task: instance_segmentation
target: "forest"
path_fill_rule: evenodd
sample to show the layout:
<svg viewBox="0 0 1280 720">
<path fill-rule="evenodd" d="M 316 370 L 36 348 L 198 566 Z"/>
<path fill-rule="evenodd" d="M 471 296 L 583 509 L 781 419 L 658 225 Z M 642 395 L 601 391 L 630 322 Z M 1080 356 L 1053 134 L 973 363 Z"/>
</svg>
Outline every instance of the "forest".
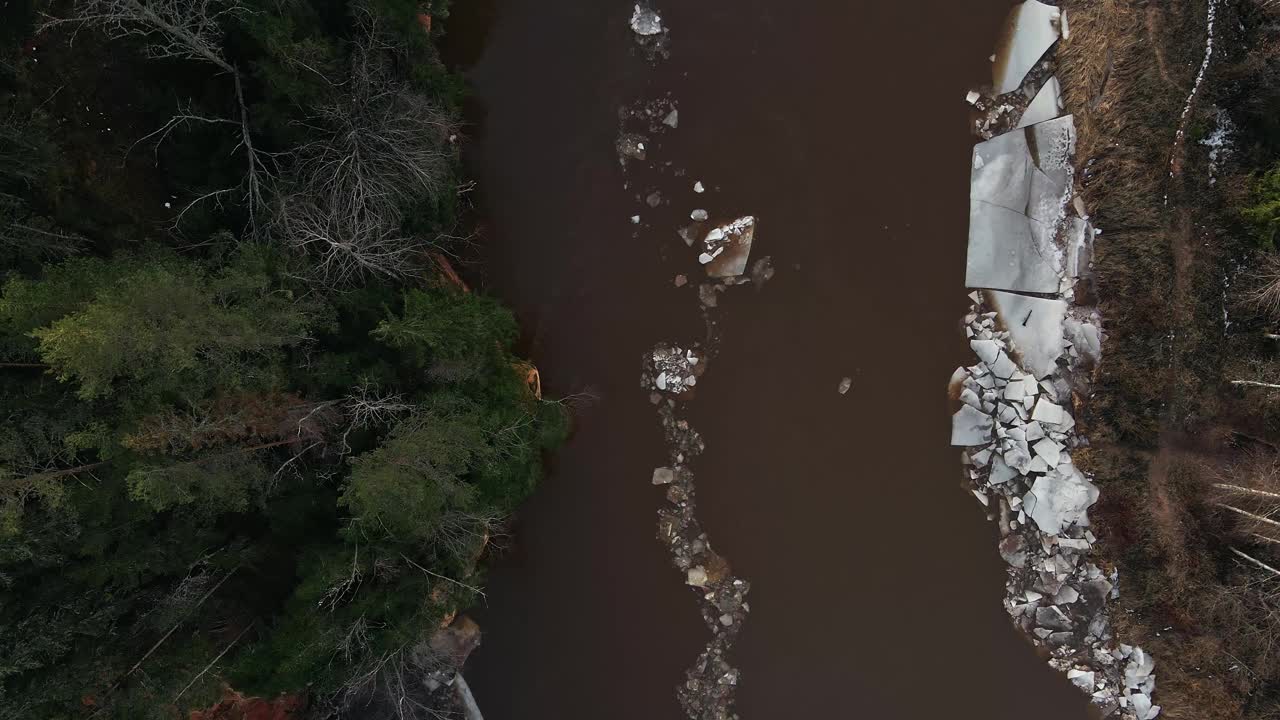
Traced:
<svg viewBox="0 0 1280 720">
<path fill-rule="evenodd" d="M 0 16 L 0 358 L 0 719 L 183 718 L 232 692 L 267 698 L 289 697 L 312 718 L 423 718 L 437 716 L 428 677 L 452 663 L 426 640 L 482 594 L 481 559 L 514 507 L 539 480 L 543 457 L 568 431 L 563 404 L 542 397 L 534 367 L 516 356 L 517 322 L 496 300 L 470 290 L 451 265 L 468 252 L 467 185 L 459 163 L 461 81 L 446 69 L 435 48 L 449 10 L 443 0 L 16 0 Z"/>
</svg>

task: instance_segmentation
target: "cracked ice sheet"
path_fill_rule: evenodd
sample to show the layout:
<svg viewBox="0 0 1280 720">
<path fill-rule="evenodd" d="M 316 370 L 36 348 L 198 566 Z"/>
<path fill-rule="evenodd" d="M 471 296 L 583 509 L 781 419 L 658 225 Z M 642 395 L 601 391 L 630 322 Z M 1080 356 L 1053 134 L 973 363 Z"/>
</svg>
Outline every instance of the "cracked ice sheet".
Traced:
<svg viewBox="0 0 1280 720">
<path fill-rule="evenodd" d="M 1007 93 L 1019 88 L 1027 74 L 1060 36 L 1059 25 L 1061 14 L 1059 8 L 1031 0 L 1013 9 L 1008 18 L 1001 42 L 997 49 L 995 62 L 993 66 L 993 80 L 997 94 Z"/>
<path fill-rule="evenodd" d="M 1055 536 L 1060 534 L 1074 524 L 1088 526 L 1087 510 L 1098 500 L 1100 490 L 1077 470 L 1071 468 L 1067 474 L 1052 471 L 1038 478 L 1023 498 L 1023 504 L 1028 514 L 1043 533 Z"/>
<path fill-rule="evenodd" d="M 1065 351 L 1064 325 L 1068 304 L 1062 300 L 1053 300 L 998 291 L 986 291 L 986 299 L 995 309 L 1003 326 L 1009 331 L 1013 350 L 1020 358 L 1023 369 L 1034 374 L 1037 379 L 1043 379 L 1054 372 L 1057 360 Z"/>
<path fill-rule="evenodd" d="M 969 239 L 966 268 L 966 286 L 1049 294 L 1058 292 L 1061 274 L 1054 237 L 1070 193 L 1070 170 L 1067 164 L 1074 146 L 1074 126 L 1070 116 L 1025 129 L 1016 130 L 978 144 L 974 147 L 971 174 Z M 1035 142 L 1035 158 L 1029 138 Z"/>
</svg>

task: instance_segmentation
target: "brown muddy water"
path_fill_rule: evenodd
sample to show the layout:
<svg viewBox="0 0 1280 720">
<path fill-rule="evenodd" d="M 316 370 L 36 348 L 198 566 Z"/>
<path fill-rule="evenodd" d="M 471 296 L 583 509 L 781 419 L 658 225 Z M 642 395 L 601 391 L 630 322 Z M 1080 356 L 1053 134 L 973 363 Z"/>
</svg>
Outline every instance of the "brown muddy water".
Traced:
<svg viewBox="0 0 1280 720">
<path fill-rule="evenodd" d="M 511 546 L 490 571 L 487 605 L 475 612 L 486 634 L 466 673 L 487 720 L 646 720 L 681 717 L 674 689 L 708 638 L 693 597 L 654 532 L 663 491 L 649 484 L 653 466 L 666 464 L 661 430 L 639 380 L 641 355 L 659 341 L 702 340 L 695 286 L 675 288 L 673 276 L 702 271 L 675 231 L 696 207 L 718 216 L 755 215 L 760 219 L 752 257 L 772 256 L 778 275 L 761 290 L 739 287 L 721 296 L 723 345 L 686 412 L 709 446 L 692 467 L 698 476 L 700 516 L 716 547 L 752 585 L 751 610 L 733 658 L 743 672 L 738 710 L 745 719 L 870 717 L 1080 720 L 1089 716 L 1084 698 L 1045 665 L 1011 625 L 1001 605 L 1004 577 L 994 529 L 973 497 L 960 488 L 959 453 L 950 448 L 945 386 L 953 368 L 969 359 L 958 321 L 966 309 L 963 283 L 970 151 L 964 92 L 991 76 L 988 62 L 1009 2 L 705 0 L 657 5 L 670 32 L 671 58 L 651 63 L 638 53 L 627 23 L 633 6 L 620 0 L 462 0 L 448 22 L 447 55 L 466 70 L 475 94 L 469 157 L 485 227 L 487 288 L 516 308 L 549 393 L 590 393 L 571 442 L 552 459 L 548 479 L 519 513 Z M 680 125 L 651 143 L 648 163 L 622 171 L 614 150 L 620 105 L 669 95 L 678 104 Z M 670 201 L 654 210 L 639 199 L 656 188 Z M 835 392 L 843 376 L 854 379 L 847 396 Z"/>
</svg>

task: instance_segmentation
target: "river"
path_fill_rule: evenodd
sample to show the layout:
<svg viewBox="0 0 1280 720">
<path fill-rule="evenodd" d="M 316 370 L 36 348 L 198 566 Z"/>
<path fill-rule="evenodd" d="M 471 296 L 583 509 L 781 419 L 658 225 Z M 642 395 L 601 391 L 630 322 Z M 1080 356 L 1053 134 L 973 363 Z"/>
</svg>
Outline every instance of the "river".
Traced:
<svg viewBox="0 0 1280 720">
<path fill-rule="evenodd" d="M 948 446 L 947 378 L 968 356 L 958 320 L 967 309 L 963 284 L 970 151 L 964 91 L 990 77 L 988 60 L 1010 3 L 708 0 L 658 5 L 670 34 L 670 58 L 648 61 L 627 26 L 633 5 L 619 0 L 462 0 L 448 20 L 447 58 L 465 70 L 473 90 L 468 165 L 478 182 L 487 288 L 516 309 L 548 393 L 582 395 L 574 438 L 550 460 L 549 477 L 519 513 L 509 548 L 492 565 L 486 604 L 475 613 L 486 633 L 467 674 L 487 720 L 646 720 L 681 717 L 674 689 L 708 638 L 692 594 L 654 533 L 661 493 L 649 480 L 666 455 L 661 430 L 639 378 L 641 356 L 658 341 L 702 338 L 695 288 L 674 286 L 676 274 L 700 274 L 697 260 L 675 231 L 693 208 L 759 217 L 753 257 L 771 255 L 778 274 L 763 289 L 735 288 L 722 299 L 722 350 L 687 411 L 709 448 L 696 462 L 700 518 L 718 549 L 751 584 L 751 611 L 732 657 L 743 673 L 737 710 L 745 718 L 837 717 L 1080 720 L 1089 716 L 1086 699 L 1040 660 L 1001 608 L 1004 574 L 994 527 L 960 484 L 959 453 Z M 619 106 L 669 95 L 679 106 L 679 125 L 653 145 L 645 168 L 624 172 L 614 151 Z M 655 188 L 670 202 L 653 210 L 639 198 Z M 853 380 L 847 396 L 835 391 L 844 376 Z"/>
</svg>

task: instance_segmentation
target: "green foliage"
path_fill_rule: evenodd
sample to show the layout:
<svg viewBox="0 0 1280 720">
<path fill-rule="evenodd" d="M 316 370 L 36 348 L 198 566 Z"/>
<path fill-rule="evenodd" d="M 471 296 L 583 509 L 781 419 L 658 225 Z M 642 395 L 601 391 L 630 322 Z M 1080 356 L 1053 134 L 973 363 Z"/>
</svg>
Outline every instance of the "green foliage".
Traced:
<svg viewBox="0 0 1280 720">
<path fill-rule="evenodd" d="M 80 396 L 88 400 L 116 392 L 122 382 L 136 393 L 149 397 L 167 393 L 198 397 L 204 387 L 243 384 L 245 356 L 265 353 L 301 342 L 309 317 L 284 294 L 272 291 L 268 277 L 253 267 L 232 266 L 213 276 L 196 263 L 162 255 L 105 261 L 94 258 L 72 260 L 41 281 L 16 279 L 7 284 L 0 300 L 0 318 L 14 328 L 31 328 L 28 334 L 38 342 L 37 352 L 61 380 L 78 383 Z"/>
<path fill-rule="evenodd" d="M 1280 229 L 1280 163 L 1263 173 L 1255 182 L 1250 205 L 1241 210 L 1242 216 L 1251 229 L 1257 243 L 1268 250 L 1277 250 L 1276 239 Z"/>
<path fill-rule="evenodd" d="M 484 296 L 448 289 L 412 290 L 405 292 L 402 313 L 391 315 L 379 324 L 373 335 L 378 340 L 400 351 L 419 367 L 430 367 L 433 363 L 458 361 L 481 363 L 505 351 L 515 339 L 518 332 L 513 316 L 495 300 Z"/>
<path fill-rule="evenodd" d="M 362 538 L 417 546 L 430 537 L 439 516 L 448 508 L 469 509 L 474 501 L 474 492 L 464 479 L 472 467 L 486 462 L 491 449 L 480 410 L 473 404 L 456 396 L 435 397 L 411 417 L 399 422 L 379 448 L 353 460 L 351 479 L 340 501 L 352 511 L 352 524 L 345 533 L 355 542 Z"/>
<path fill-rule="evenodd" d="M 270 471 L 248 454 L 232 453 L 206 459 L 165 465 L 139 465 L 130 470 L 126 479 L 131 497 L 158 511 L 164 511 L 179 506 L 194 506 L 197 512 L 214 515 L 225 512 L 242 512 L 248 509 L 251 497 L 257 491 L 268 486 L 272 476 Z"/>
</svg>

